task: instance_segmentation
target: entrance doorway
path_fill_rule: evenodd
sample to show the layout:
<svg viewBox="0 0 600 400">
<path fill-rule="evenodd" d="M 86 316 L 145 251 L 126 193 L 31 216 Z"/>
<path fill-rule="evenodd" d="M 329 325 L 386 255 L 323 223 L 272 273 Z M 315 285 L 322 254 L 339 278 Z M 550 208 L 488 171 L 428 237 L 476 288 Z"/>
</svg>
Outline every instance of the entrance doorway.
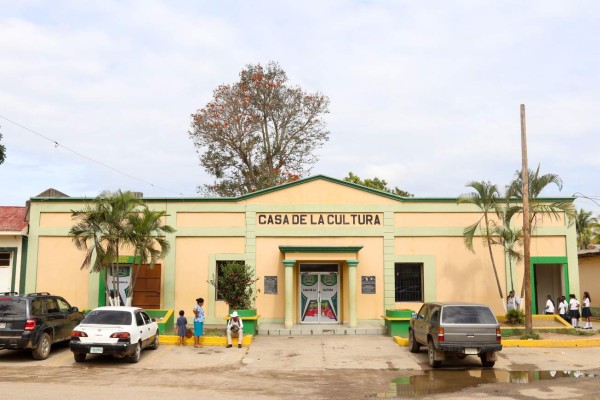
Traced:
<svg viewBox="0 0 600 400">
<path fill-rule="evenodd" d="M 568 293 L 565 294 L 565 287 L 561 272 L 563 268 L 563 264 L 534 264 L 534 283 L 535 292 L 534 294 L 536 302 L 537 310 L 533 310 L 538 314 L 544 314 L 548 294 L 550 295 L 554 304 L 556 310 L 557 304 L 557 298 L 564 294 L 568 297 Z"/>
<path fill-rule="evenodd" d="M 339 324 L 339 305 L 340 301 L 339 264 L 299 264 L 300 278 L 300 323 L 307 324 Z"/>
<path fill-rule="evenodd" d="M 142 265 L 139 270 L 134 289 L 132 304 L 133 306 L 140 307 L 147 309 L 160 309 L 161 289 L 161 264 L 156 264 L 151 268 L 147 265 Z"/>
</svg>

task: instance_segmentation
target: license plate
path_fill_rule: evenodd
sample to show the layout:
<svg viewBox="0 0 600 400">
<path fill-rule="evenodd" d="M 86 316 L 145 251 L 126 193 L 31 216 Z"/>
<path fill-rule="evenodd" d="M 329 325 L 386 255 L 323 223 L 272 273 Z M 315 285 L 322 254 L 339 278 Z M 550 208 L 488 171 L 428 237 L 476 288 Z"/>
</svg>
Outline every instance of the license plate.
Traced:
<svg viewBox="0 0 600 400">
<path fill-rule="evenodd" d="M 465 348 L 464 353 L 467 355 L 474 355 L 478 354 L 478 352 L 476 348 Z"/>
<path fill-rule="evenodd" d="M 1 324 L 0 322 L 0 329 L 5 328 L 6 328 L 6 323 L 2 322 Z"/>
<path fill-rule="evenodd" d="M 90 347 L 90 353 L 95 354 L 102 354 L 103 352 L 103 348 L 101 347 Z"/>
</svg>

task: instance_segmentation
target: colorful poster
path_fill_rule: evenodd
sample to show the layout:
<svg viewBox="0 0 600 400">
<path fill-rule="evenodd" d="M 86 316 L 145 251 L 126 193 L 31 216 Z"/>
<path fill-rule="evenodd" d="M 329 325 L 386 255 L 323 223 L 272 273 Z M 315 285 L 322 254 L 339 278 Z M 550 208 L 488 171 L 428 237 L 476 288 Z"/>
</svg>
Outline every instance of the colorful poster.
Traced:
<svg viewBox="0 0 600 400">
<path fill-rule="evenodd" d="M 338 273 L 313 273 L 311 274 L 302 274 L 300 279 L 301 283 L 301 323 L 325 324 L 327 323 L 338 323 L 338 304 L 339 298 L 338 294 L 339 290 Z"/>
</svg>

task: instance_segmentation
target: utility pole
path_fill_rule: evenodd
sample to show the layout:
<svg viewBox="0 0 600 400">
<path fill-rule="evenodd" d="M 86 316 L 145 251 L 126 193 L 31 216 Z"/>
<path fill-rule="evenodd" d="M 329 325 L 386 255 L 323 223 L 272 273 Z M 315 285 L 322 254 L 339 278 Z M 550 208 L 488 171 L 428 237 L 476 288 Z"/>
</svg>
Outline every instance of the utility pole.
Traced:
<svg viewBox="0 0 600 400">
<path fill-rule="evenodd" d="M 526 332 L 531 334 L 532 330 L 531 287 L 530 278 L 531 274 L 530 257 L 530 243 L 531 231 L 529 213 L 529 177 L 527 151 L 526 132 L 525 104 L 520 104 L 521 131 L 522 163 L 522 173 L 523 217 L 524 251 L 524 278 L 525 296 L 524 303 L 526 319 Z"/>
</svg>

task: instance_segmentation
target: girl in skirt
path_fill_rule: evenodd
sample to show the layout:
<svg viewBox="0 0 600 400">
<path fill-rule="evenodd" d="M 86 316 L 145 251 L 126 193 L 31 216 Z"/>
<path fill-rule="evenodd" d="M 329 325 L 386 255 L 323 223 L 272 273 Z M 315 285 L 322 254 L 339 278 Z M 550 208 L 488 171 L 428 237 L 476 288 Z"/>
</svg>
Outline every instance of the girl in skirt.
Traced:
<svg viewBox="0 0 600 400">
<path fill-rule="evenodd" d="M 582 318 L 586 321 L 583 329 L 592 329 L 591 315 L 590 303 L 591 305 L 591 299 L 589 293 L 585 290 L 583 297 L 583 299 Z"/>
</svg>

